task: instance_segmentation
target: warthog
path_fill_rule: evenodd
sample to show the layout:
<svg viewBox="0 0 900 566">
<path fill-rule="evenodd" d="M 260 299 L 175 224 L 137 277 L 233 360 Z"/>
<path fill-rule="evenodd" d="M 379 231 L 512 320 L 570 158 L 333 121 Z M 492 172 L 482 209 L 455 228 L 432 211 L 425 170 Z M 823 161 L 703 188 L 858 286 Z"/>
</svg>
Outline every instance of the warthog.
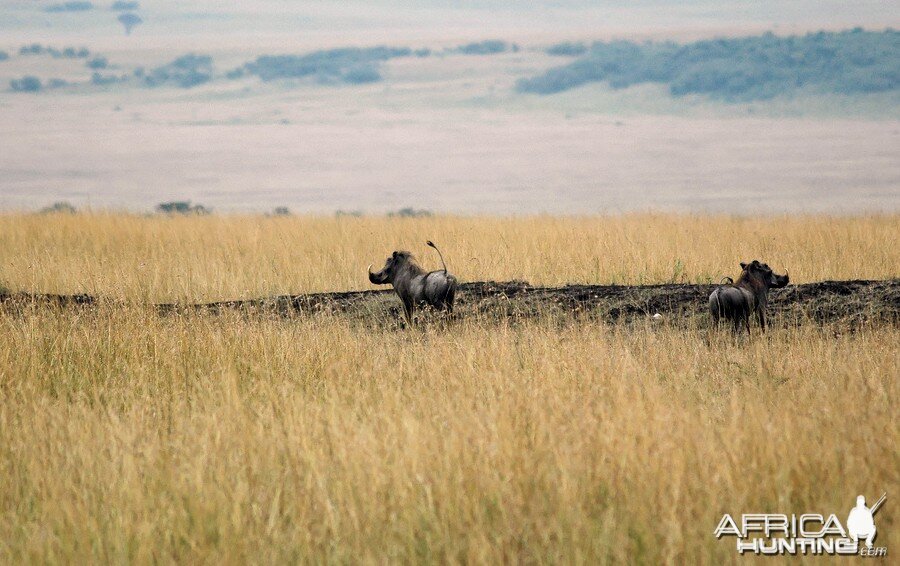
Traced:
<svg viewBox="0 0 900 566">
<path fill-rule="evenodd" d="M 709 306 L 713 321 L 716 325 L 722 317 L 731 321 L 735 332 L 740 331 L 742 326 L 750 333 L 750 315 L 755 312 L 762 330 L 765 331 L 766 325 L 765 311 L 767 303 L 767 293 L 770 288 L 780 288 L 786 286 L 790 280 L 788 275 L 777 275 L 767 264 L 754 260 L 749 264 L 741 263 L 742 272 L 736 283 L 732 285 L 722 285 L 713 290 L 709 298 Z"/>
<path fill-rule="evenodd" d="M 427 244 L 438 252 L 443 266 L 442 270 L 427 272 L 419 266 L 409 251 L 394 251 L 391 257 L 388 257 L 382 270 L 375 273 L 371 272 L 371 264 L 368 269 L 369 281 L 375 284 L 391 284 L 402 301 L 407 321 L 411 323 L 413 314 L 417 307 L 426 305 L 452 313 L 457 284 L 456 278 L 448 272 L 442 254 L 432 242 L 428 240 Z"/>
</svg>

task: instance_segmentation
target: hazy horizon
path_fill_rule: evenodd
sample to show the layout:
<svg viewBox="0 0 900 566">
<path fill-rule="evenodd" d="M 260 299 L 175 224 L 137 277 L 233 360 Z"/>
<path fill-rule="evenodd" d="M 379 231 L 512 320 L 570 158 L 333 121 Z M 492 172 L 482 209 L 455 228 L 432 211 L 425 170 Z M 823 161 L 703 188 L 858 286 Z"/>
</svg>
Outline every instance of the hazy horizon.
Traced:
<svg viewBox="0 0 900 566">
<path fill-rule="evenodd" d="M 780 93 L 731 98 L 713 93 L 673 96 L 666 85 L 638 79 L 622 87 L 594 81 L 550 94 L 520 92 L 519 82 L 582 59 L 548 55 L 547 47 L 563 42 L 675 40 L 680 43 L 719 37 L 756 36 L 768 30 L 780 36 L 859 27 L 875 31 L 899 27 L 900 14 L 886 3 L 690 1 L 678 3 L 553 1 L 511 7 L 509 2 L 390 1 L 329 3 L 264 0 L 227 5 L 209 0 L 176 3 L 143 1 L 127 10 L 111 11 L 112 1 L 92 2 L 92 9 L 65 6 L 67 0 L 15 1 L 0 5 L 0 50 L 10 55 L 0 62 L 0 128 L 8 145 L 0 155 L 0 210 L 36 210 L 62 200 L 81 208 L 148 211 L 163 201 L 190 200 L 220 211 L 264 212 L 283 205 L 295 212 L 329 214 L 339 210 L 378 214 L 409 207 L 440 213 L 561 214 L 660 211 L 746 213 L 891 212 L 900 209 L 900 107 L 895 65 L 883 68 L 886 85 L 873 92 L 826 92 L 807 87 Z M 352 61 L 331 75 L 258 80 L 252 65 L 261 56 L 302 54 L 326 49 L 381 46 L 430 51 L 428 55 Z M 458 46 L 488 40 L 504 42 L 504 50 L 484 54 Z M 127 11 L 140 17 L 129 36 L 116 18 Z M 177 59 L 189 53 L 200 57 L 185 71 Z M 65 48 L 89 50 L 83 58 L 62 53 Z M 36 43 L 41 48 L 33 54 L 21 49 Z"/>
</svg>

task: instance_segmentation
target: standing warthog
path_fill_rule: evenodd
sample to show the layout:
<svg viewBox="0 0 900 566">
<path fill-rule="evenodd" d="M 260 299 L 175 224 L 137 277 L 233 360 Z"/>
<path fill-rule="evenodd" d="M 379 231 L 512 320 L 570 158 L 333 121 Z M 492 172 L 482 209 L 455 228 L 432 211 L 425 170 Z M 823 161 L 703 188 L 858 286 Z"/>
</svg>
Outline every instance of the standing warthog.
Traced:
<svg viewBox="0 0 900 566">
<path fill-rule="evenodd" d="M 442 254 L 432 242 L 428 240 L 427 244 L 438 252 L 443 266 L 442 270 L 427 272 L 419 266 L 409 251 L 394 251 L 391 257 L 388 257 L 382 270 L 375 273 L 371 272 L 371 264 L 368 269 L 369 281 L 375 284 L 391 284 L 402 301 L 407 321 L 411 323 L 414 311 L 418 306 L 426 305 L 452 313 L 457 283 L 456 277 L 448 273 Z"/>
<path fill-rule="evenodd" d="M 770 288 L 780 288 L 786 286 L 790 280 L 788 275 L 777 275 L 767 264 L 754 260 L 749 264 L 741 263 L 742 272 L 736 283 L 732 285 L 722 285 L 713 290 L 709 298 L 709 305 L 713 321 L 716 325 L 722 317 L 731 321 L 735 332 L 740 331 L 742 325 L 750 334 L 750 315 L 755 312 L 758 318 L 761 328 L 765 332 L 766 324 L 765 310 L 767 303 L 767 293 Z"/>
</svg>

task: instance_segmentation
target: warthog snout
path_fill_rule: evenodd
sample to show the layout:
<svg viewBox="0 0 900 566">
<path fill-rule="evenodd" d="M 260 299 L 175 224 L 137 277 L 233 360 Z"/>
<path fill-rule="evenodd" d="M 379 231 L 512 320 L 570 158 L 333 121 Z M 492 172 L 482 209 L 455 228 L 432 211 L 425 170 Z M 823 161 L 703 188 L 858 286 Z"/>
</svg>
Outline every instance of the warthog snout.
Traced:
<svg viewBox="0 0 900 566">
<path fill-rule="evenodd" d="M 386 274 L 384 269 L 374 274 L 371 270 L 372 265 L 369 265 L 368 270 L 368 276 L 371 283 L 376 284 L 385 284 L 389 282 Z"/>
<path fill-rule="evenodd" d="M 782 288 L 788 285 L 789 281 L 789 276 L 787 273 L 784 275 L 778 275 L 773 273 L 773 282 L 772 287 L 777 288 Z"/>
</svg>

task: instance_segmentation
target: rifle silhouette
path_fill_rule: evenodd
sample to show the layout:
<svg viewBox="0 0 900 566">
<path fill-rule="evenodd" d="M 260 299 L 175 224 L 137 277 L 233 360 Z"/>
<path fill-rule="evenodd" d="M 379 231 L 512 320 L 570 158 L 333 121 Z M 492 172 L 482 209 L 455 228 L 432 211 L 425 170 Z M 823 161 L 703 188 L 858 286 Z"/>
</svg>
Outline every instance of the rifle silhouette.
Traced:
<svg viewBox="0 0 900 566">
<path fill-rule="evenodd" d="M 870 509 L 871 514 L 874 515 L 886 499 L 886 491 L 881 497 Z"/>
</svg>

